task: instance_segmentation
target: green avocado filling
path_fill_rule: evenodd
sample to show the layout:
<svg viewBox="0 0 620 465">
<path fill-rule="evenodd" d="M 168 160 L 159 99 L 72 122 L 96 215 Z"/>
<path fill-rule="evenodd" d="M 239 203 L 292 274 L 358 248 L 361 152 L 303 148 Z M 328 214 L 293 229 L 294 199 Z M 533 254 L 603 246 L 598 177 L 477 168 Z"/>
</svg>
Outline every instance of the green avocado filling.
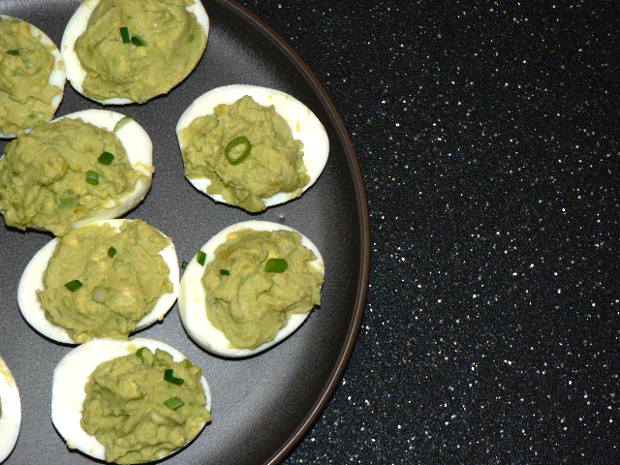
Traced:
<svg viewBox="0 0 620 465">
<path fill-rule="evenodd" d="M 36 292 L 47 318 L 53 324 L 64 328 L 76 343 L 81 343 L 100 337 L 127 338 L 145 314 L 151 311 L 161 295 L 172 292 L 173 288 L 169 278 L 169 269 L 159 252 L 169 245 L 169 240 L 152 227 L 139 219 L 122 223 L 120 230 L 108 224 L 92 224 L 73 229 L 70 233 L 60 239 L 44 273 L 44 290 Z"/>
<path fill-rule="evenodd" d="M 187 359 L 181 362 L 174 362 L 170 354 L 159 349 L 152 353 L 148 348 L 140 348 L 137 352 L 101 363 L 91 375 L 85 387 L 86 396 L 82 408 L 81 426 L 89 434 L 94 435 L 105 448 L 106 461 L 121 464 L 131 464 L 147 462 L 162 458 L 191 441 L 212 418 L 207 408 L 205 393 L 200 380 L 202 373 L 200 368 L 191 364 Z M 182 380 L 181 384 L 166 379 L 166 373 L 173 373 L 173 378 Z"/>
<path fill-rule="evenodd" d="M 119 97 L 142 103 L 158 95 L 166 93 L 189 74 L 198 62 L 206 46 L 207 39 L 204 30 L 198 23 L 194 14 L 187 11 L 186 7 L 193 5 L 193 0 L 101 0 L 90 18 L 87 29 L 76 41 L 75 50 L 83 67 L 87 73 L 82 85 L 85 96 L 101 100 Z"/>
<path fill-rule="evenodd" d="M 12 18 L 0 18 L 0 132 L 6 134 L 16 134 L 33 127 L 52 118 L 54 111 L 52 101 L 55 96 L 62 94 L 63 89 L 49 84 L 49 77 L 55 66 L 54 58 L 51 52 L 51 47 L 41 44 L 40 40 L 32 35 L 31 27 L 28 23 Z"/>
<path fill-rule="evenodd" d="M 301 244 L 301 237 L 298 233 L 282 230 L 268 231 L 242 230 L 228 235 L 227 241 L 216 249 L 214 258 L 206 267 L 202 282 L 206 293 L 207 315 L 212 324 L 226 335 L 232 347 L 240 349 L 253 349 L 274 339 L 279 330 L 286 325 L 291 315 L 306 313 L 320 304 L 323 271 L 322 266 L 309 263 L 316 259 L 315 254 Z"/>
<path fill-rule="evenodd" d="M 4 158 L 0 159 L 0 211 L 4 211 L 4 220 L 7 225 L 23 229 L 33 226 L 51 231 L 56 235 L 65 235 L 75 222 L 89 217 L 102 209 L 117 206 L 123 197 L 132 192 L 138 181 L 147 182 L 146 176 L 132 168 L 122 145 L 113 133 L 77 119 L 64 118 L 57 121 L 40 125 L 28 134 L 24 134 L 6 146 Z M 104 152 L 114 153 L 114 159 L 107 165 L 97 160 Z"/>
<path fill-rule="evenodd" d="M 257 212 L 266 209 L 264 199 L 279 193 L 289 193 L 292 198 L 301 195 L 303 187 L 309 180 L 303 159 L 302 142 L 293 139 L 291 129 L 285 120 L 278 114 L 273 106 L 265 107 L 258 104 L 248 95 L 229 105 L 222 104 L 215 107 L 213 114 L 198 117 L 187 127 L 180 131 L 182 151 L 186 175 L 190 178 L 207 178 L 211 181 L 206 192 L 221 195 L 227 202 L 251 212 Z"/>
</svg>

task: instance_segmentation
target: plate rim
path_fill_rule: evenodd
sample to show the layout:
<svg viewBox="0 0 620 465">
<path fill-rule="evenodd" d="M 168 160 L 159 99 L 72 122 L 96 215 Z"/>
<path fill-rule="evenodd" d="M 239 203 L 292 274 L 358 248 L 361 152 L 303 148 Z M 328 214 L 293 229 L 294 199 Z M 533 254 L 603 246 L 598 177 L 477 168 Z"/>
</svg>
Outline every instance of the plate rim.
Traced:
<svg viewBox="0 0 620 465">
<path fill-rule="evenodd" d="M 370 223 L 367 192 L 363 180 L 361 167 L 349 133 L 340 114 L 326 90 L 314 73 L 299 54 L 285 39 L 260 17 L 235 0 L 211 0 L 240 17 L 273 44 L 297 70 L 319 100 L 335 128 L 339 140 L 343 145 L 345 157 L 348 163 L 352 178 L 358 215 L 357 222 L 360 234 L 359 267 L 357 278 L 357 286 L 353 312 L 342 347 L 332 370 L 318 397 L 304 419 L 284 442 L 262 465 L 276 465 L 286 458 L 297 446 L 315 423 L 331 399 L 350 360 L 361 326 L 367 298 L 370 267 Z"/>
<path fill-rule="evenodd" d="M 317 421 L 332 398 L 350 360 L 361 326 L 367 299 L 371 259 L 370 244 L 370 221 L 367 192 L 363 179 L 362 170 L 348 130 L 340 113 L 323 85 L 296 50 L 264 20 L 236 0 L 200 0 L 208 11 L 209 4 L 215 4 L 239 19 L 271 43 L 272 45 L 295 70 L 317 99 L 332 125 L 338 142 L 342 145 L 344 157 L 347 163 L 353 186 L 354 202 L 357 209 L 356 228 L 358 233 L 356 238 L 359 242 L 357 253 L 357 270 L 355 294 L 351 316 L 335 362 L 319 393 L 301 421 L 290 433 L 288 437 L 260 464 L 265 465 L 278 465 L 295 449 Z"/>
</svg>

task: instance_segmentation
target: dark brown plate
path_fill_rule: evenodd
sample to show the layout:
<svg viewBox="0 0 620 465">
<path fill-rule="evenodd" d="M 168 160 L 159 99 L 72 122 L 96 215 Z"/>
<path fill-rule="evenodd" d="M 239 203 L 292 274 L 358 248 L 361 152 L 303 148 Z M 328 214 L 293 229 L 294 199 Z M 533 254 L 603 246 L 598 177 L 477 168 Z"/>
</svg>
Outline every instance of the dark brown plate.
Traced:
<svg viewBox="0 0 620 465">
<path fill-rule="evenodd" d="M 180 260 L 190 259 L 199 246 L 221 229 L 233 223 L 253 218 L 282 222 L 305 233 L 320 249 L 327 265 L 322 304 L 293 336 L 261 355 L 242 360 L 225 360 L 207 354 L 187 338 L 180 323 L 176 305 L 163 322 L 137 334 L 172 344 L 204 369 L 213 394 L 213 421 L 192 444 L 164 462 L 168 464 L 208 464 L 249 465 L 278 463 L 297 443 L 327 404 L 348 360 L 359 328 L 365 300 L 369 265 L 369 224 L 366 198 L 359 167 L 349 136 L 327 93 L 296 53 L 272 30 L 239 4 L 227 1 L 212 1 L 204 3 L 211 21 L 208 49 L 195 71 L 167 95 L 145 104 L 111 108 L 135 117 L 153 138 L 156 172 L 150 194 L 128 217 L 145 219 L 174 239 Z M 195 98 L 213 87 L 234 83 L 245 83 L 277 88 L 293 95 L 308 105 L 325 124 L 331 144 L 330 158 L 319 181 L 299 199 L 252 216 L 236 208 L 217 204 L 195 190 L 185 179 L 174 130 L 178 117 Z M 20 437 L 7 465 L 44 463 L 85 464 L 94 462 L 80 453 L 70 452 L 50 422 L 51 379 L 55 365 L 71 348 L 52 343 L 31 329 L 19 314 L 15 293 L 21 272 L 34 253 L 52 238 L 48 234 L 32 231 L 23 233 L 0 226 L 0 352 L 13 372 L 20 389 L 23 415 Z M 79 1 L 21 0 L 0 0 L 0 12 L 32 22 L 59 44 L 65 25 Z M 100 106 L 80 96 L 68 84 L 58 115 Z"/>
</svg>

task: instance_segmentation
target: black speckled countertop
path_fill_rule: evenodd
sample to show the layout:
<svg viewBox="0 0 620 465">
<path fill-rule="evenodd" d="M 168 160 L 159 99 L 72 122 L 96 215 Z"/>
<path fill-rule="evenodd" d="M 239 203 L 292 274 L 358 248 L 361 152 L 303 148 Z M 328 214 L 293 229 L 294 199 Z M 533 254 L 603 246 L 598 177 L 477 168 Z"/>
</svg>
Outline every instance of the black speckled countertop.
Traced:
<svg viewBox="0 0 620 465">
<path fill-rule="evenodd" d="M 243 4 L 264 19 L 296 49 L 328 90 L 351 132 L 367 186 L 371 214 L 373 263 L 367 308 L 357 344 L 341 384 L 318 422 L 284 464 L 395 464 L 620 464 L 618 422 L 619 246 L 619 130 L 617 28 L 618 8 L 611 2 L 396 2 L 243 0 Z"/>
</svg>

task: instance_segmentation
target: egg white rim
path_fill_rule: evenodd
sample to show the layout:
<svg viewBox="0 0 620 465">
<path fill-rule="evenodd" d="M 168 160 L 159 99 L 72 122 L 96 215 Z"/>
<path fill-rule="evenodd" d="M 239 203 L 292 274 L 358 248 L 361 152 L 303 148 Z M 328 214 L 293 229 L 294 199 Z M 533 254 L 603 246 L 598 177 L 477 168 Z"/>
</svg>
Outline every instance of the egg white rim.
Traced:
<svg viewBox="0 0 620 465">
<path fill-rule="evenodd" d="M 220 104 L 231 104 L 246 95 L 250 96 L 259 104 L 263 106 L 274 106 L 276 110 L 287 122 L 292 131 L 293 138 L 299 140 L 303 143 L 303 161 L 307 170 L 309 181 L 302 187 L 302 193 L 310 188 L 317 180 L 323 171 L 329 155 L 329 140 L 324 126 L 315 114 L 304 104 L 289 94 L 278 90 L 249 84 L 233 84 L 212 89 L 195 99 L 179 118 L 176 128 L 177 140 L 182 152 L 184 147 L 181 138 L 180 131 L 190 125 L 195 118 L 213 113 L 215 107 Z M 198 190 L 218 202 L 229 204 L 221 194 L 210 194 L 205 191 L 212 182 L 207 178 L 191 178 L 186 176 L 190 183 Z M 297 197 L 292 193 L 281 192 L 263 200 L 268 207 L 284 203 Z"/>
<path fill-rule="evenodd" d="M 42 30 L 30 23 L 19 18 L 7 15 L 0 14 L 0 18 L 9 19 L 13 19 L 24 22 L 29 24 L 32 36 L 39 39 L 40 43 L 47 47 L 51 47 L 50 51 L 54 58 L 54 65 L 51 73 L 48 79 L 48 83 L 60 89 L 60 94 L 59 94 L 52 98 L 51 105 L 55 114 L 63 98 L 66 79 L 66 72 L 64 62 L 58 48 L 48 35 L 46 35 Z M 5 134 L 0 131 L 0 138 L 4 138 L 8 139 L 17 137 L 15 133 Z M 29 127 L 26 132 L 30 131 Z"/>
<path fill-rule="evenodd" d="M 101 100 L 86 96 L 84 93 L 82 85 L 87 73 L 83 67 L 75 50 L 75 43 L 87 28 L 90 17 L 100 2 L 100 0 L 84 0 L 79 6 L 69 20 L 65 28 L 61 42 L 61 54 L 64 59 L 67 73 L 67 78 L 74 89 L 83 96 L 104 105 L 123 105 L 137 103 L 128 98 L 118 97 Z M 203 29 L 208 41 L 209 31 L 209 18 L 201 0 L 194 0 L 193 4 L 186 7 L 186 10 L 194 14 L 198 23 Z M 183 81 L 188 76 L 185 76 L 179 83 Z"/>
<path fill-rule="evenodd" d="M 317 258 L 309 264 L 324 274 L 324 261 L 317 247 L 307 236 L 295 229 L 275 222 L 254 220 L 250 220 L 231 225 L 216 234 L 199 249 L 207 254 L 204 266 L 199 265 L 196 254 L 188 264 L 181 279 L 178 298 L 179 314 L 185 330 L 193 341 L 205 350 L 224 357 L 239 358 L 246 357 L 259 353 L 280 342 L 292 334 L 310 315 L 311 311 L 301 314 L 295 314 L 290 317 L 287 324 L 277 333 L 273 340 L 269 341 L 254 349 L 239 349 L 230 346 L 230 342 L 222 331 L 216 328 L 207 317 L 206 294 L 201 280 L 206 266 L 215 259 L 215 251 L 219 245 L 225 243 L 229 233 L 243 229 L 251 229 L 259 231 L 268 231 L 283 230 L 295 232 L 302 236 L 301 244 L 312 251 Z"/>
<path fill-rule="evenodd" d="M 126 341 L 106 338 L 92 340 L 73 349 L 62 358 L 54 370 L 52 386 L 51 415 L 53 425 L 66 442 L 69 448 L 78 450 L 97 459 L 105 460 L 105 448 L 96 438 L 83 430 L 80 424 L 82 406 L 86 396 L 84 389 L 89 377 L 99 364 L 114 358 L 134 353 L 139 347 L 146 347 L 153 352 L 158 348 L 171 354 L 175 362 L 179 362 L 187 358 L 182 352 L 163 342 L 146 338 L 133 338 Z M 211 394 L 209 386 L 203 374 L 200 380 L 206 397 L 206 409 L 211 411 Z M 204 428 L 205 422 L 200 431 Z"/>
<path fill-rule="evenodd" d="M 17 441 L 19 434 L 21 422 L 21 405 L 19 392 L 14 378 L 11 372 L 2 357 L 0 357 L 0 400 L 2 403 L 2 416 L 0 416 L 0 463 L 2 463 L 11 453 Z"/>
<path fill-rule="evenodd" d="M 18 285 L 18 306 L 23 317 L 31 327 L 45 336 L 59 342 L 69 344 L 76 344 L 65 329 L 50 322 L 45 316 L 45 312 L 37 296 L 37 291 L 44 289 L 43 277 L 49 261 L 54 252 L 59 240 L 54 238 L 40 249 L 30 260 L 23 272 Z M 179 291 L 179 266 L 175 246 L 170 238 L 157 229 L 152 227 L 170 242 L 160 253 L 169 269 L 168 277 L 172 283 L 173 289 L 171 293 L 162 294 L 153 309 L 138 322 L 133 332 L 139 331 L 153 324 L 158 321 L 162 321 L 176 301 Z M 135 221 L 128 219 L 99 220 L 95 224 L 111 224 L 118 231 L 124 222 Z"/>
</svg>

